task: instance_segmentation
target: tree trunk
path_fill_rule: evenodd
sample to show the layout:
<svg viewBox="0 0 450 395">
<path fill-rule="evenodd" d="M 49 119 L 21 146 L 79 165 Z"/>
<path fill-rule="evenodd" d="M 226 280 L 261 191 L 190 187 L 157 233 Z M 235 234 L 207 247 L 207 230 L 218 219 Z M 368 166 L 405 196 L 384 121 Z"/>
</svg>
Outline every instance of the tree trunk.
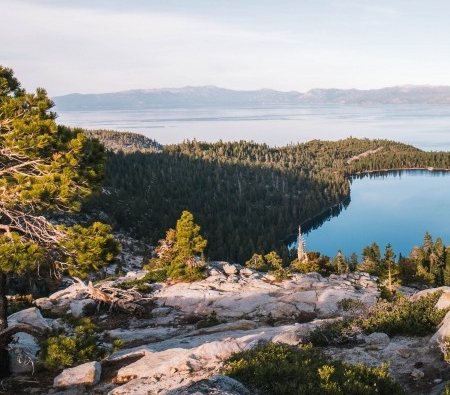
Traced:
<svg viewBox="0 0 450 395">
<path fill-rule="evenodd" d="M 6 273 L 1 270 L 0 271 L 0 331 L 6 329 L 8 325 L 7 320 L 7 309 L 6 288 L 6 281 L 7 277 Z"/>
<path fill-rule="evenodd" d="M 0 270 L 0 332 L 6 329 L 8 325 L 7 322 L 7 310 L 6 287 L 6 273 Z M 10 337 L 8 336 L 3 339 L 0 338 L 0 377 L 5 377 L 9 375 L 9 355 L 6 349 L 7 344 L 8 345 Z"/>
</svg>

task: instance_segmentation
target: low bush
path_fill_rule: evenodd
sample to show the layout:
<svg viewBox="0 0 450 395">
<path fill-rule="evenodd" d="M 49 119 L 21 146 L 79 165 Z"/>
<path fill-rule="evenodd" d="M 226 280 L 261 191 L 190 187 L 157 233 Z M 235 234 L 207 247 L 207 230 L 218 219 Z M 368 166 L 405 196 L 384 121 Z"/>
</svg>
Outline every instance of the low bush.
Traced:
<svg viewBox="0 0 450 395">
<path fill-rule="evenodd" d="M 234 378 L 241 382 L 251 389 L 258 391 L 262 394 L 277 395 L 407 395 L 402 387 L 391 379 L 388 372 L 388 364 L 375 368 L 371 368 L 361 364 L 357 365 L 351 365 L 341 361 L 333 361 L 322 352 L 309 345 L 304 345 L 297 348 L 279 344 L 268 343 L 258 348 L 236 354 L 226 361 L 222 373 Z"/>
<path fill-rule="evenodd" d="M 226 321 L 218 319 L 215 311 L 214 311 L 204 319 L 200 320 L 196 325 L 197 330 L 198 329 L 205 328 L 216 326 L 225 323 Z"/>
<path fill-rule="evenodd" d="M 128 290 L 126 289 L 136 288 L 137 291 L 144 293 L 151 293 L 153 289 L 150 284 L 156 282 L 160 282 L 165 280 L 167 276 L 166 274 L 166 270 L 162 269 L 157 270 L 153 270 L 146 273 L 145 276 L 140 279 L 137 279 L 123 282 L 118 285 L 121 289 Z"/>
<path fill-rule="evenodd" d="M 443 395 L 450 395 L 450 382 L 447 382 Z"/>
<path fill-rule="evenodd" d="M 106 332 L 101 332 L 100 329 L 87 318 L 82 318 L 74 329 L 72 335 L 67 335 L 56 332 L 50 334 L 49 338 L 41 344 L 41 349 L 40 358 L 47 369 L 55 369 L 73 366 L 87 362 L 101 359 L 121 347 L 121 342 L 113 339 L 112 343 L 106 343 L 110 341 Z"/>
<path fill-rule="evenodd" d="M 436 309 L 435 305 L 442 292 L 436 292 L 416 301 L 411 301 L 407 298 L 401 295 L 397 295 L 392 301 L 380 300 L 377 303 L 366 310 L 361 310 L 361 315 L 347 317 L 342 320 L 325 325 L 312 332 L 309 339 L 314 345 L 323 346 L 334 344 L 343 344 L 351 342 L 355 340 L 358 333 L 362 333 L 369 334 L 375 332 L 383 332 L 391 336 L 398 335 L 421 336 L 433 333 L 448 311 L 444 309 L 440 310 Z"/>
</svg>

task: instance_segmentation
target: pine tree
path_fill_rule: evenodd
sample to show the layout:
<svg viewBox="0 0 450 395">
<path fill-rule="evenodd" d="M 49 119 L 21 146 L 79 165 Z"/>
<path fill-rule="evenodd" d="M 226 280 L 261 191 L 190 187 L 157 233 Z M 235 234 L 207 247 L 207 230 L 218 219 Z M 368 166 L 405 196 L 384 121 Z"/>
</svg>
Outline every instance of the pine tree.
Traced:
<svg viewBox="0 0 450 395">
<path fill-rule="evenodd" d="M 164 270 L 168 276 L 174 279 L 179 279 L 191 281 L 202 277 L 202 270 L 204 267 L 204 261 L 203 252 L 207 244 L 207 240 L 200 235 L 200 226 L 195 224 L 193 215 L 188 211 L 183 211 L 175 229 L 169 229 L 166 233 L 166 238 L 159 240 L 159 244 L 155 251 L 156 257 L 152 258 L 146 266 L 147 269 L 154 270 Z"/>
<path fill-rule="evenodd" d="M 390 294 L 393 294 L 394 291 L 399 282 L 399 271 L 398 267 L 395 262 L 395 258 L 396 256 L 390 244 L 388 244 L 385 249 L 384 257 L 381 262 L 381 266 L 380 279 L 387 281 L 387 288 Z"/>
<path fill-rule="evenodd" d="M 62 226 L 54 226 L 44 215 L 50 212 L 55 211 L 73 212 L 80 208 L 82 200 L 98 188 L 103 177 L 104 157 L 104 150 L 96 140 L 88 139 L 80 129 L 72 129 L 55 125 L 56 114 L 50 111 L 53 105 L 43 88 L 38 88 L 35 93 L 27 93 L 21 87 L 12 70 L 0 65 L 0 348 L 6 346 L 18 328 L 7 328 L 7 313 L 6 282 L 8 274 L 20 274 L 35 270 L 46 262 L 62 262 L 73 266 L 78 264 L 79 249 L 70 247 L 70 241 L 76 239 L 80 229 L 76 228 L 71 231 Z M 103 238 L 113 254 L 118 245 L 107 236 L 108 228 L 97 227 L 94 239 Z M 94 263 L 94 268 L 104 264 L 113 256 L 107 254 Z M 22 326 L 19 331 L 28 331 L 35 334 L 33 330 Z M 97 255 L 91 251 L 91 258 Z"/>
</svg>

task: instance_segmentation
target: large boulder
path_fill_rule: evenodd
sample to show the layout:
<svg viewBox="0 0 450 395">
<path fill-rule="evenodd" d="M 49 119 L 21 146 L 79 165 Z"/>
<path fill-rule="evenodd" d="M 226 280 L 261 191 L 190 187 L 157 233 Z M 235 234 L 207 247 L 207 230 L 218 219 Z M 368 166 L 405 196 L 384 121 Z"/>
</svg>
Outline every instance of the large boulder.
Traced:
<svg viewBox="0 0 450 395">
<path fill-rule="evenodd" d="M 446 338 L 450 336 L 450 312 L 448 312 L 443 320 L 435 334 L 432 336 L 428 343 L 428 345 L 431 349 L 438 350 L 443 349 Z"/>
<path fill-rule="evenodd" d="M 40 349 L 38 342 L 32 335 L 22 332 L 18 332 L 13 337 L 13 342 L 10 343 L 8 352 L 9 352 L 10 365 L 9 368 L 10 372 L 18 374 L 23 373 L 29 373 L 34 371 L 39 362 L 37 356 Z M 25 309 L 13 314 L 8 317 L 8 326 L 12 326 L 15 324 L 27 324 L 43 332 L 46 330 L 51 329 L 51 327 L 41 314 L 38 308 L 33 307 L 31 308 Z"/>
<path fill-rule="evenodd" d="M 84 289 L 81 284 L 75 283 L 64 289 L 54 293 L 48 297 L 36 299 L 35 304 L 44 311 L 48 311 L 54 314 L 60 315 L 64 315 L 69 311 L 74 300 L 80 300 L 86 298 L 86 294 Z"/>
</svg>

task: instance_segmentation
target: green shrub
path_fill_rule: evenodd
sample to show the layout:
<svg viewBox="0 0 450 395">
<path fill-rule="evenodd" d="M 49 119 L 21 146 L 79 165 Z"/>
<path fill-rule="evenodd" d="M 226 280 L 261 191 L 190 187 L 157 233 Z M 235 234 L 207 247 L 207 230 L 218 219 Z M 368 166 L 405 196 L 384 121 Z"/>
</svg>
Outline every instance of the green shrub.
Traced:
<svg viewBox="0 0 450 395">
<path fill-rule="evenodd" d="M 85 318 L 80 320 L 79 324 L 74 328 L 74 332 L 72 336 L 66 336 L 65 334 L 57 333 L 50 335 L 48 339 L 41 344 L 41 350 L 40 357 L 46 368 L 51 369 L 74 366 L 85 362 L 102 359 L 111 352 L 121 347 L 121 341 L 113 340 L 112 346 L 108 346 L 103 344 L 108 338 L 107 334 L 100 332 L 99 328 L 88 319 Z"/>
<path fill-rule="evenodd" d="M 205 269 L 206 267 L 204 263 L 197 265 L 189 265 L 182 261 L 175 260 L 168 266 L 167 271 L 167 276 L 174 280 L 180 280 L 190 282 L 201 280 L 205 278 Z"/>
<path fill-rule="evenodd" d="M 137 279 L 123 282 L 118 285 L 121 289 L 127 290 L 135 287 L 139 292 L 146 293 L 151 293 L 153 289 L 149 284 L 156 282 L 164 281 L 167 278 L 166 271 L 167 270 L 161 269 L 157 270 L 153 270 L 146 273 L 145 276 L 140 279 Z"/>
<path fill-rule="evenodd" d="M 358 299 L 350 298 L 345 298 L 337 302 L 337 307 L 344 312 L 348 312 L 352 313 L 354 312 L 363 311 L 367 309 L 367 305 L 365 303 Z"/>
<path fill-rule="evenodd" d="M 196 325 L 197 330 L 198 329 L 205 328 L 216 326 L 226 322 L 227 321 L 220 320 L 217 318 L 217 314 L 214 310 L 211 314 L 204 319 L 200 320 Z"/>
<path fill-rule="evenodd" d="M 370 309 L 368 315 L 359 319 L 360 325 L 365 333 L 384 332 L 390 336 L 397 335 L 424 336 L 428 334 L 434 333 L 438 325 L 446 315 L 447 310 L 440 310 L 435 308 L 435 304 L 443 292 L 436 292 L 413 302 L 399 294 L 392 302 L 384 301 L 379 301 Z"/>
<path fill-rule="evenodd" d="M 436 292 L 413 302 L 401 295 L 397 295 L 392 301 L 380 300 L 366 311 L 361 310 L 361 315 L 357 316 L 347 317 L 340 321 L 331 323 L 320 327 L 311 333 L 309 340 L 315 345 L 320 346 L 324 346 L 332 344 L 344 344 L 356 340 L 356 335 L 359 333 L 369 334 L 375 332 L 383 332 L 391 336 L 398 335 L 421 336 L 433 333 L 446 314 L 448 310 L 439 310 L 434 307 L 442 292 Z M 345 301 L 344 305 L 349 304 Z"/>
<path fill-rule="evenodd" d="M 387 364 L 376 368 L 371 368 L 361 364 L 357 365 L 351 365 L 341 361 L 333 361 L 323 353 L 309 345 L 296 348 L 285 345 L 269 343 L 255 349 L 236 354 L 226 361 L 222 373 L 234 378 L 251 388 L 264 394 L 279 395 L 405 395 L 406 393 L 399 384 L 395 383 L 389 376 Z"/>
<path fill-rule="evenodd" d="M 443 395 L 450 395 L 450 382 L 447 382 Z"/>
<path fill-rule="evenodd" d="M 339 345 L 355 343 L 357 340 L 357 335 L 361 333 L 361 328 L 357 324 L 353 318 L 345 318 L 344 319 L 326 324 L 319 327 L 310 333 L 308 340 L 314 345 L 316 346 Z"/>
<path fill-rule="evenodd" d="M 284 280 L 288 279 L 292 277 L 292 273 L 287 269 L 280 267 L 282 268 L 280 268 L 276 270 L 270 270 L 268 273 L 275 276 L 275 281 L 280 282 Z"/>
</svg>

